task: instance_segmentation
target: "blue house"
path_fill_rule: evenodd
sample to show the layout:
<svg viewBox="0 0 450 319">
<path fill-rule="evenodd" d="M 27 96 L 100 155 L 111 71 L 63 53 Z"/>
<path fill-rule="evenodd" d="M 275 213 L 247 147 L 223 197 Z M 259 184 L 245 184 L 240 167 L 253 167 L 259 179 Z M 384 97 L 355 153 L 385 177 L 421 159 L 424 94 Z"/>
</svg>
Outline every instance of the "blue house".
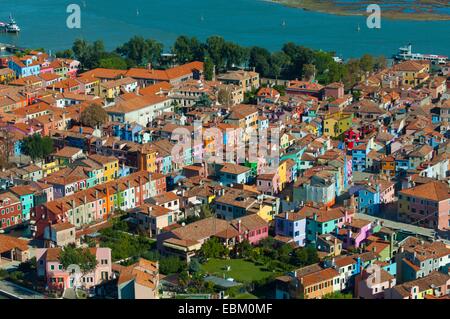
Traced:
<svg viewBox="0 0 450 319">
<path fill-rule="evenodd" d="M 25 77 L 35 75 L 39 75 L 40 73 L 40 65 L 38 61 L 36 56 L 27 56 L 23 58 L 19 58 L 14 56 L 8 62 L 8 68 L 12 69 L 16 74 L 17 77 Z"/>
<path fill-rule="evenodd" d="M 352 167 L 353 171 L 364 171 L 366 167 L 366 161 L 368 153 L 368 148 L 367 144 L 363 143 L 354 147 L 352 151 Z"/>
<path fill-rule="evenodd" d="M 280 214 L 275 217 L 275 231 L 276 235 L 275 239 L 284 237 L 288 237 L 290 240 L 289 242 L 293 241 L 298 246 L 302 247 L 306 245 L 306 218 L 297 213 L 291 212 L 286 212 L 281 214 Z"/>
<path fill-rule="evenodd" d="M 134 142 L 139 144 L 143 144 L 151 142 L 151 137 L 149 133 L 143 131 L 144 127 L 136 123 L 127 123 L 125 124 L 117 124 L 113 125 L 113 136 L 118 137 L 123 140 Z"/>
<path fill-rule="evenodd" d="M 380 203 L 380 186 L 377 182 L 377 184 L 373 186 L 366 185 L 356 193 L 357 195 L 358 209 L 359 213 L 367 214 L 371 215 L 375 215 L 379 213 Z"/>
<path fill-rule="evenodd" d="M 401 175 L 405 173 L 409 170 L 409 160 L 405 158 L 401 158 L 397 157 L 395 160 L 395 163 L 396 175 Z"/>
<path fill-rule="evenodd" d="M 12 189 L 9 190 L 18 197 L 19 197 L 22 207 L 22 217 L 23 221 L 30 220 L 30 215 L 31 211 L 34 206 L 34 196 L 35 190 L 33 187 L 26 185 L 21 185 L 10 188 Z"/>
<path fill-rule="evenodd" d="M 251 168 L 231 163 L 219 164 L 220 168 L 217 175 L 219 176 L 219 181 L 225 185 L 230 186 L 228 185 L 245 184 L 249 181 L 251 174 Z"/>
</svg>

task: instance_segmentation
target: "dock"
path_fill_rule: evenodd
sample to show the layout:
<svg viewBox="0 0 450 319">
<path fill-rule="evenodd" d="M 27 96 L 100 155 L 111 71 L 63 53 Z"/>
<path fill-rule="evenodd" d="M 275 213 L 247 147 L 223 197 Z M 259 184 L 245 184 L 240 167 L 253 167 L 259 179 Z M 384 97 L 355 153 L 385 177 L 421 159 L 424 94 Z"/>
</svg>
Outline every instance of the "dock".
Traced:
<svg viewBox="0 0 450 319">
<path fill-rule="evenodd" d="M 0 43 L 0 51 L 16 52 L 17 51 L 25 51 L 26 49 L 27 48 L 18 47 L 15 45 L 14 44 Z"/>
</svg>

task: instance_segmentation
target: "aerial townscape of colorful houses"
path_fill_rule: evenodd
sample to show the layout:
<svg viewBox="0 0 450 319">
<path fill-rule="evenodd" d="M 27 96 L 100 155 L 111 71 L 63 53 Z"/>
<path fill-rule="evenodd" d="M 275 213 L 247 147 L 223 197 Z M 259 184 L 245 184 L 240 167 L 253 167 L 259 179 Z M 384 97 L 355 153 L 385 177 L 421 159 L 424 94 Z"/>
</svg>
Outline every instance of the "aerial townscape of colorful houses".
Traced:
<svg viewBox="0 0 450 319">
<path fill-rule="evenodd" d="M 207 81 L 206 62 L 175 63 L 164 69 L 149 66 L 124 69 L 85 68 L 74 58 L 57 58 L 40 50 L 2 57 L 0 73 L 0 137 L 1 143 L 0 202 L 0 294 L 21 299 L 7 288 L 12 284 L 47 298 L 98 298 L 135 299 L 186 298 L 273 298 L 449 299 L 450 288 L 450 65 L 418 60 L 399 61 L 366 74 L 350 89 L 340 82 L 321 83 L 313 78 L 286 80 L 264 78 L 253 68 L 230 68 L 216 72 Z M 256 152 L 250 134 L 271 129 L 280 132 L 275 139 L 268 134 L 266 142 L 277 153 L 277 160 Z M 199 144 L 186 144 L 181 150 L 178 129 L 188 133 L 186 138 L 193 141 L 197 133 L 204 136 Z M 96 115 L 101 118 L 92 126 L 86 118 L 96 121 Z M 243 157 L 228 156 L 242 150 Z M 220 145 L 226 146 L 226 152 L 219 152 Z M 79 271 L 70 270 L 76 263 Z"/>
</svg>

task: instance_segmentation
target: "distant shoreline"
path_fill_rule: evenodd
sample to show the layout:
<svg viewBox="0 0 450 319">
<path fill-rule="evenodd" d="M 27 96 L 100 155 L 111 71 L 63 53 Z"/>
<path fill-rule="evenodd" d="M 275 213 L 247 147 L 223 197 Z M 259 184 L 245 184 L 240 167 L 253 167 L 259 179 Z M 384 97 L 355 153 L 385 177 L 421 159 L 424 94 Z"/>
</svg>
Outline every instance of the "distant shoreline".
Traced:
<svg viewBox="0 0 450 319">
<path fill-rule="evenodd" d="M 364 11 L 359 12 L 348 10 L 350 9 L 344 7 L 340 8 L 334 4 L 333 0 L 330 0 L 326 2 L 319 2 L 312 0 L 262 0 L 265 1 L 270 2 L 289 7 L 301 9 L 307 11 L 311 11 L 336 15 L 347 16 L 364 16 L 368 14 Z M 389 19 L 396 20 L 430 21 L 450 21 L 450 15 L 445 14 L 416 12 L 417 13 L 411 13 L 389 10 L 390 11 L 382 11 L 382 17 Z"/>
</svg>

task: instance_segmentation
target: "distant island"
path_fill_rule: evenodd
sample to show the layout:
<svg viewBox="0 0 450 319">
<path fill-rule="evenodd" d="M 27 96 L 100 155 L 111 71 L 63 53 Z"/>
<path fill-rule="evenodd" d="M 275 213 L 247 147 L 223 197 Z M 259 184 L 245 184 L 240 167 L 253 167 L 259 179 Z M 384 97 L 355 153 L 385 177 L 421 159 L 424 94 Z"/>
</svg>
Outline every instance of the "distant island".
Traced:
<svg viewBox="0 0 450 319">
<path fill-rule="evenodd" d="M 344 0 L 269 0 L 272 2 L 279 3 L 287 6 L 299 8 L 306 10 L 342 15 L 362 15 L 366 14 L 366 9 L 369 4 L 379 4 L 382 9 L 382 15 L 387 18 L 394 19 L 417 20 L 450 20 L 450 1 L 446 0 L 398 0 L 394 1 L 382 0 L 356 0 L 352 1 Z"/>
</svg>

